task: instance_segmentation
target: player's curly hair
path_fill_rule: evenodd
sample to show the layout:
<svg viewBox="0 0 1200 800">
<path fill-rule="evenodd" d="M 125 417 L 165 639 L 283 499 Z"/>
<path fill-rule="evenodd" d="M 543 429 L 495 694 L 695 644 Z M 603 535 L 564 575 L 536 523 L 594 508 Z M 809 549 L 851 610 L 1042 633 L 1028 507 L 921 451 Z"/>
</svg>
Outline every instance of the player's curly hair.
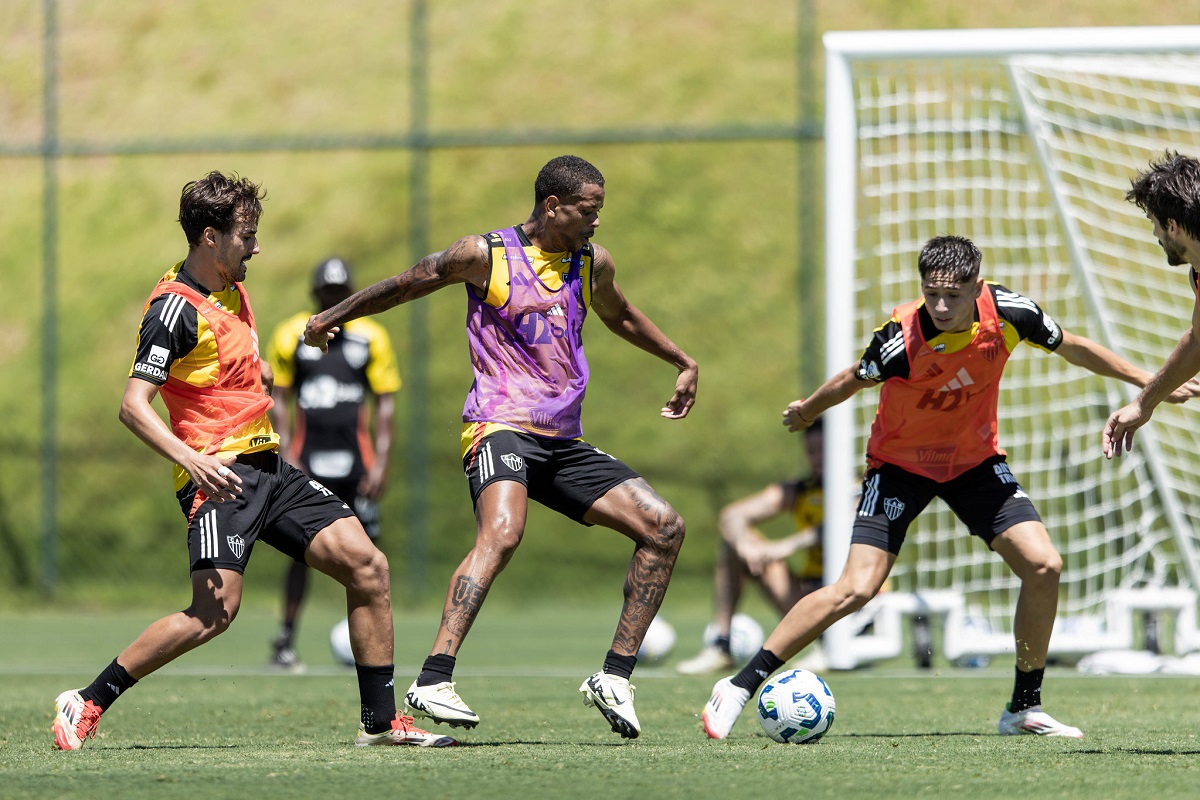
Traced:
<svg viewBox="0 0 1200 800">
<path fill-rule="evenodd" d="M 205 229 L 211 227 L 223 233 L 229 233 L 239 220 L 247 218 L 258 219 L 262 212 L 262 201 L 266 196 L 260 185 L 240 177 L 235 173 L 228 177 L 218 171 L 213 171 L 201 179 L 189 182 L 182 188 L 178 221 L 183 229 L 190 247 L 197 246 Z"/>
<path fill-rule="evenodd" d="M 1161 224 L 1165 225 L 1168 220 L 1174 219 L 1184 231 L 1194 238 L 1200 239 L 1200 161 L 1167 149 L 1159 160 L 1151 160 L 1149 169 L 1137 173 L 1131 181 L 1131 188 L 1126 195 L 1126 200 L 1134 203 L 1142 210 L 1149 213 Z"/>
<path fill-rule="evenodd" d="M 973 282 L 978 279 L 982 256 L 980 251 L 972 241 L 964 237 L 951 235 L 933 237 L 923 246 L 918 259 L 918 268 L 922 282 L 932 275 L 942 276 L 959 284 Z"/>
<path fill-rule="evenodd" d="M 539 172 L 535 180 L 535 205 L 540 205 L 547 197 L 555 196 L 561 199 L 577 196 L 584 185 L 589 183 L 604 187 L 604 177 L 596 167 L 581 157 L 570 155 L 563 155 L 550 160 Z"/>
</svg>

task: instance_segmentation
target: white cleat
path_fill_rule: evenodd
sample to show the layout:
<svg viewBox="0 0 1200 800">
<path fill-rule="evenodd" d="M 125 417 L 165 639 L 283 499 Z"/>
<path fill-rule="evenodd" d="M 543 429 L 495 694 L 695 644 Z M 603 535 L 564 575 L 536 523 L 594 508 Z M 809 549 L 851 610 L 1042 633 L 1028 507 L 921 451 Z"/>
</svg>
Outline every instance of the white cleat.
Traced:
<svg viewBox="0 0 1200 800">
<path fill-rule="evenodd" d="M 998 724 L 999 735 L 1033 735 L 1082 739 L 1084 735 L 1078 728 L 1062 724 L 1041 710 L 1040 706 L 1034 706 L 1015 713 L 1004 709 Z"/>
<path fill-rule="evenodd" d="M 676 668 L 679 673 L 685 675 L 702 675 L 728 672 L 735 667 L 734 661 L 731 654 L 714 645 L 708 645 L 692 658 L 678 664 Z"/>
<path fill-rule="evenodd" d="M 407 713 L 427 718 L 437 723 L 447 724 L 453 727 L 474 728 L 479 722 L 479 716 L 468 707 L 455 690 L 455 683 L 447 681 L 427 686 L 419 686 L 415 680 L 406 693 L 404 705 Z"/>
<path fill-rule="evenodd" d="M 459 742 L 451 737 L 428 732 L 413 726 L 413 717 L 398 714 L 391 722 L 391 729 L 377 734 L 368 734 L 360 723 L 355 742 L 356 747 L 379 746 L 405 746 L 438 747 L 456 746 Z"/>
<path fill-rule="evenodd" d="M 705 706 L 701 716 L 706 735 L 712 739 L 724 739 L 728 737 L 742 710 L 750 698 L 750 692 L 733 684 L 731 678 L 727 677 L 720 680 L 714 685 L 711 697 Z"/>
<path fill-rule="evenodd" d="M 635 688 L 627 679 L 599 671 L 584 681 L 579 690 L 584 696 L 584 705 L 596 707 L 610 724 L 612 731 L 628 739 L 638 738 L 640 731 L 640 723 L 636 715 L 633 704 Z"/>
</svg>

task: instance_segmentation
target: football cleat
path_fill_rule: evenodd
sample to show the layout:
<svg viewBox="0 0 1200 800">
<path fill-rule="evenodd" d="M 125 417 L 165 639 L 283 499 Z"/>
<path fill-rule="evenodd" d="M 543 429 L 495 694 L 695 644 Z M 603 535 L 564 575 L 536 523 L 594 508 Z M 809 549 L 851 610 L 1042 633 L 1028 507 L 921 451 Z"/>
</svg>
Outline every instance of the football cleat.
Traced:
<svg viewBox="0 0 1200 800">
<path fill-rule="evenodd" d="M 734 668 L 735 664 L 731 654 L 714 645 L 708 645 L 692 658 L 678 664 L 676 668 L 679 673 L 685 675 L 701 675 L 726 672 Z"/>
<path fill-rule="evenodd" d="M 1080 739 L 1085 737 L 1078 728 L 1062 724 L 1041 710 L 1040 706 L 1034 706 L 1018 712 L 1011 712 L 1006 706 L 997 725 L 1000 735 L 1020 735 L 1024 734 L 1055 737 L 1064 737 Z"/>
<path fill-rule="evenodd" d="M 273 643 L 273 653 L 270 663 L 272 667 L 284 671 L 298 673 L 304 671 L 304 666 L 294 648 L 284 640 L 280 639 Z"/>
<path fill-rule="evenodd" d="M 479 716 L 468 707 L 455 690 L 455 683 L 447 681 L 427 686 L 420 686 L 414 681 L 405 695 L 405 712 L 430 719 L 436 723 L 448 724 L 452 727 L 474 728 L 479 722 Z"/>
<path fill-rule="evenodd" d="M 391 729 L 375 734 L 368 734 L 360 723 L 355 742 L 356 747 L 379 746 L 402 746 L 441 747 L 454 746 L 459 743 L 452 737 L 428 732 L 413 726 L 413 717 L 398 714 L 391 722 Z"/>
<path fill-rule="evenodd" d="M 85 741 L 95 736 L 102 709 L 91 701 L 84 701 L 78 690 L 70 690 L 60 694 L 55 701 L 56 716 L 51 728 L 55 737 L 55 746 L 60 750 L 79 750 Z"/>
<path fill-rule="evenodd" d="M 750 698 L 750 692 L 733 684 L 731 678 L 727 677 L 720 680 L 714 685 L 711 697 L 705 706 L 701 716 L 705 732 L 712 739 L 724 739 L 728 737 L 742 710 Z"/>
<path fill-rule="evenodd" d="M 596 707 L 610 724 L 612 731 L 628 739 L 638 738 L 640 731 L 640 724 L 633 706 L 635 687 L 624 678 L 599 671 L 584 681 L 579 690 L 584 696 L 584 705 Z"/>
</svg>

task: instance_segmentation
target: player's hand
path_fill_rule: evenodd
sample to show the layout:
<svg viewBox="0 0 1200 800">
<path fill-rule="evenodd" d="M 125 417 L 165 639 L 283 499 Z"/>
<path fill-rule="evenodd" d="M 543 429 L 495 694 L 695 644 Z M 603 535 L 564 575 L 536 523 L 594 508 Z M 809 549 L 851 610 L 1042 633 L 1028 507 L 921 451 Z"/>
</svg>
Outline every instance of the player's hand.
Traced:
<svg viewBox="0 0 1200 800">
<path fill-rule="evenodd" d="M 698 385 L 698 366 L 693 363 L 693 365 L 680 371 L 677 381 L 674 394 L 660 412 L 661 417 L 671 419 L 681 419 L 687 416 L 694 404 Z"/>
<path fill-rule="evenodd" d="M 1200 397 L 1200 380 L 1194 378 L 1189 380 L 1175 390 L 1166 398 L 1166 402 L 1173 403 L 1183 403 L 1192 398 Z"/>
<path fill-rule="evenodd" d="M 1150 420 L 1150 413 L 1144 412 L 1138 403 L 1134 402 L 1127 405 L 1113 413 L 1109 418 L 1104 429 L 1102 439 L 1102 446 L 1105 457 L 1111 459 L 1115 456 L 1121 456 L 1123 451 L 1131 451 L 1134 439 L 1135 430 Z"/>
<path fill-rule="evenodd" d="M 789 404 L 783 413 L 783 419 L 782 424 L 791 432 L 796 432 L 805 430 L 810 427 L 815 422 L 815 417 L 811 418 L 801 413 L 802 406 L 806 401 L 806 399 L 800 399 Z"/>
<path fill-rule="evenodd" d="M 386 468 L 376 464 L 362 476 L 357 488 L 359 494 L 373 501 L 378 501 L 381 496 L 386 485 Z"/>
<path fill-rule="evenodd" d="M 220 457 L 198 454 L 192 464 L 186 468 L 193 482 L 205 495 L 219 502 L 224 502 L 235 499 L 242 490 L 242 482 L 231 466 L 237 458 L 232 455 Z"/>
<path fill-rule="evenodd" d="M 328 354 L 328 343 L 341 329 L 335 326 L 326 328 L 318 322 L 319 315 L 314 315 L 309 318 L 304 331 L 304 343 L 309 346 L 319 348 L 323 353 Z"/>
</svg>

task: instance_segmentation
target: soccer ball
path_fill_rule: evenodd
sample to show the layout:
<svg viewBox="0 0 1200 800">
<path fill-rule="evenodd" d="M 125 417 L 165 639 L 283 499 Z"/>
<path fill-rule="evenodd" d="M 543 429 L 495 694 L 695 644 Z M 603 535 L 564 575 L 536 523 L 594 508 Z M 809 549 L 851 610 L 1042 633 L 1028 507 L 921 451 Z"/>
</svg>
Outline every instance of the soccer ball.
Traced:
<svg viewBox="0 0 1200 800">
<path fill-rule="evenodd" d="M 730 639 L 730 654 L 738 666 L 745 665 L 762 647 L 765 637 L 762 627 L 751 617 L 742 613 L 733 614 L 731 622 Z M 703 641 L 706 646 L 714 645 L 718 634 L 715 623 L 709 623 L 703 634 Z"/>
<path fill-rule="evenodd" d="M 814 742 L 823 736 L 833 724 L 836 707 L 835 699 L 825 681 L 813 673 L 802 669 L 793 669 L 778 674 L 764 686 L 759 696 L 757 707 L 758 719 L 765 733 L 773 740 L 783 743 L 795 743 Z"/>
<path fill-rule="evenodd" d="M 660 616 L 656 616 L 651 622 L 638 652 L 638 658 L 651 663 L 663 660 L 669 655 L 677 641 L 677 635 L 672 625 Z"/>
<path fill-rule="evenodd" d="M 354 666 L 355 661 L 350 642 L 348 619 L 344 619 L 331 628 L 330 643 L 333 655 L 337 662 L 346 666 Z"/>
</svg>

